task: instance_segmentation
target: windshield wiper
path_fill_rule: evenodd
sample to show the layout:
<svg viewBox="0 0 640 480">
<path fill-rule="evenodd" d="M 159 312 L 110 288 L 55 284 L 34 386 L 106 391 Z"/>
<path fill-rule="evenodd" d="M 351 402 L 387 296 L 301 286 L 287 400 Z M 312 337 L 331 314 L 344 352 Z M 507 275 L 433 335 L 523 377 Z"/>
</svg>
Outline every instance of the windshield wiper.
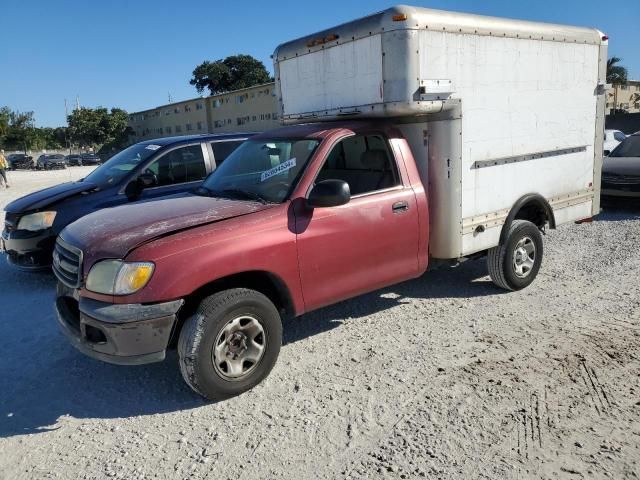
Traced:
<svg viewBox="0 0 640 480">
<path fill-rule="evenodd" d="M 212 195 L 225 197 L 228 196 L 239 198 L 254 200 L 259 202 L 263 204 L 274 203 L 268 200 L 259 194 L 255 192 L 232 188 L 233 189 L 224 189 L 220 191 L 211 191 Z"/>
</svg>

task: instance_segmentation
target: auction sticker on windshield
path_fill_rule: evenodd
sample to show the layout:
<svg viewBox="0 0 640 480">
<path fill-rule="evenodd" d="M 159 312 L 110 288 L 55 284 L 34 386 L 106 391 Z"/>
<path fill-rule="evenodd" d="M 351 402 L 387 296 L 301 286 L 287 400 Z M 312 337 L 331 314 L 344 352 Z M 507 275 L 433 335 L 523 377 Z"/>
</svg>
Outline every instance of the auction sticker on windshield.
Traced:
<svg viewBox="0 0 640 480">
<path fill-rule="evenodd" d="M 282 173 L 296 166 L 296 158 L 294 157 L 269 170 L 266 171 L 261 174 L 260 181 L 263 182 L 268 179 L 272 177 Z"/>
</svg>

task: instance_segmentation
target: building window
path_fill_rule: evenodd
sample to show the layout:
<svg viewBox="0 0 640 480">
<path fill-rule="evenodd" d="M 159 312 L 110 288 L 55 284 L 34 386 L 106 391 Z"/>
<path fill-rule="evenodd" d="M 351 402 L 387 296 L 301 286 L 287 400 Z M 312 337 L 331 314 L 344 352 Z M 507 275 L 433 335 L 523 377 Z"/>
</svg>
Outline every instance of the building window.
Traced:
<svg viewBox="0 0 640 480">
<path fill-rule="evenodd" d="M 223 99 L 217 99 L 213 101 L 212 102 L 212 107 L 214 108 L 218 108 L 222 105 L 223 101 Z"/>
<path fill-rule="evenodd" d="M 180 125 L 176 125 L 175 128 L 175 132 L 177 133 L 181 133 L 182 129 Z"/>
<path fill-rule="evenodd" d="M 186 131 L 191 131 L 192 129 L 192 124 L 188 123 L 185 125 Z"/>
<path fill-rule="evenodd" d="M 202 122 L 198 121 L 200 122 L 197 122 L 197 128 L 198 130 L 202 130 L 203 125 Z"/>
<path fill-rule="evenodd" d="M 167 116 L 171 114 L 171 110 L 170 109 L 166 109 L 168 110 L 165 110 L 165 116 Z"/>
<path fill-rule="evenodd" d="M 182 112 L 181 111 L 179 107 L 175 107 L 174 109 L 174 113 L 178 114 L 178 113 Z"/>
<path fill-rule="evenodd" d="M 236 104 L 240 104 L 244 102 L 244 95 L 237 95 L 236 98 Z"/>
<path fill-rule="evenodd" d="M 232 119 L 228 118 L 227 120 L 227 124 L 231 124 L 232 123 Z"/>
<path fill-rule="evenodd" d="M 224 126 L 224 120 L 216 120 L 214 123 L 214 128 L 220 128 Z"/>
<path fill-rule="evenodd" d="M 190 112 L 192 109 L 190 105 L 188 103 L 184 108 L 185 112 Z"/>
<path fill-rule="evenodd" d="M 201 102 L 197 102 L 199 103 L 196 103 L 196 110 L 202 110 L 203 106 Z"/>
<path fill-rule="evenodd" d="M 166 127 L 166 132 L 167 134 L 171 134 L 172 132 L 172 128 L 169 126 Z"/>
<path fill-rule="evenodd" d="M 278 114 L 276 113 L 272 113 L 272 120 L 277 120 L 278 118 Z"/>
<path fill-rule="evenodd" d="M 253 122 L 257 121 L 257 117 L 254 115 L 253 117 L 252 115 L 252 120 Z"/>
</svg>

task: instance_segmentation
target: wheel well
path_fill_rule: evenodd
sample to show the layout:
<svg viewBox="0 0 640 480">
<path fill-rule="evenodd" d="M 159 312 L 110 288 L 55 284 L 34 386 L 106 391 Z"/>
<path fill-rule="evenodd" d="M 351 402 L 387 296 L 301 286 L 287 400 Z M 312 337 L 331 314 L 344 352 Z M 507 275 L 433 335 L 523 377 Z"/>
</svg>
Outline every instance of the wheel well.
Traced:
<svg viewBox="0 0 640 480">
<path fill-rule="evenodd" d="M 526 220 L 532 222 L 541 230 L 548 224 L 550 229 L 555 229 L 556 227 L 554 212 L 547 200 L 539 194 L 531 194 L 523 197 L 516 202 L 512 208 L 502 228 L 500 239 L 500 245 L 506 241 L 506 236 L 513 220 Z"/>
<path fill-rule="evenodd" d="M 185 298 L 185 305 L 180 309 L 177 321 L 171 336 L 170 347 L 175 347 L 184 321 L 194 314 L 202 299 L 217 292 L 234 288 L 245 288 L 254 290 L 261 293 L 271 300 L 284 318 L 295 316 L 295 309 L 288 288 L 280 278 L 273 274 L 263 271 L 248 271 L 221 278 L 202 286 Z"/>
</svg>

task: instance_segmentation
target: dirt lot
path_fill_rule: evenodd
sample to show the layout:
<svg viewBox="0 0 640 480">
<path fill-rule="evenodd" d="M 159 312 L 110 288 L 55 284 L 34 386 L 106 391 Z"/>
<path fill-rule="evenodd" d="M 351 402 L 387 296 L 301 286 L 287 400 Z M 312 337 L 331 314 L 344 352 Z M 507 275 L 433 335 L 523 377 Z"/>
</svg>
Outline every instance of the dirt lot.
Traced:
<svg viewBox="0 0 640 480">
<path fill-rule="evenodd" d="M 567 225 L 546 235 L 542 273 L 531 287 L 521 292 L 503 293 L 489 282 L 483 261 L 473 261 L 327 308 L 286 323 L 284 345 L 279 362 L 266 382 L 243 396 L 216 404 L 204 403 L 182 383 L 174 354 L 161 364 L 138 367 L 117 367 L 94 361 L 77 353 L 57 331 L 52 308 L 54 277 L 19 273 L 0 261 L 0 337 L 4 339 L 0 361 L 0 479 L 200 478 L 204 479 L 309 478 L 573 479 L 590 478 L 637 479 L 640 474 L 640 272 L 640 208 L 607 210 L 594 224 Z M 60 172 L 11 172 L 12 190 L 0 190 L 0 204 L 47 183 L 87 173 L 78 168 Z"/>
</svg>

